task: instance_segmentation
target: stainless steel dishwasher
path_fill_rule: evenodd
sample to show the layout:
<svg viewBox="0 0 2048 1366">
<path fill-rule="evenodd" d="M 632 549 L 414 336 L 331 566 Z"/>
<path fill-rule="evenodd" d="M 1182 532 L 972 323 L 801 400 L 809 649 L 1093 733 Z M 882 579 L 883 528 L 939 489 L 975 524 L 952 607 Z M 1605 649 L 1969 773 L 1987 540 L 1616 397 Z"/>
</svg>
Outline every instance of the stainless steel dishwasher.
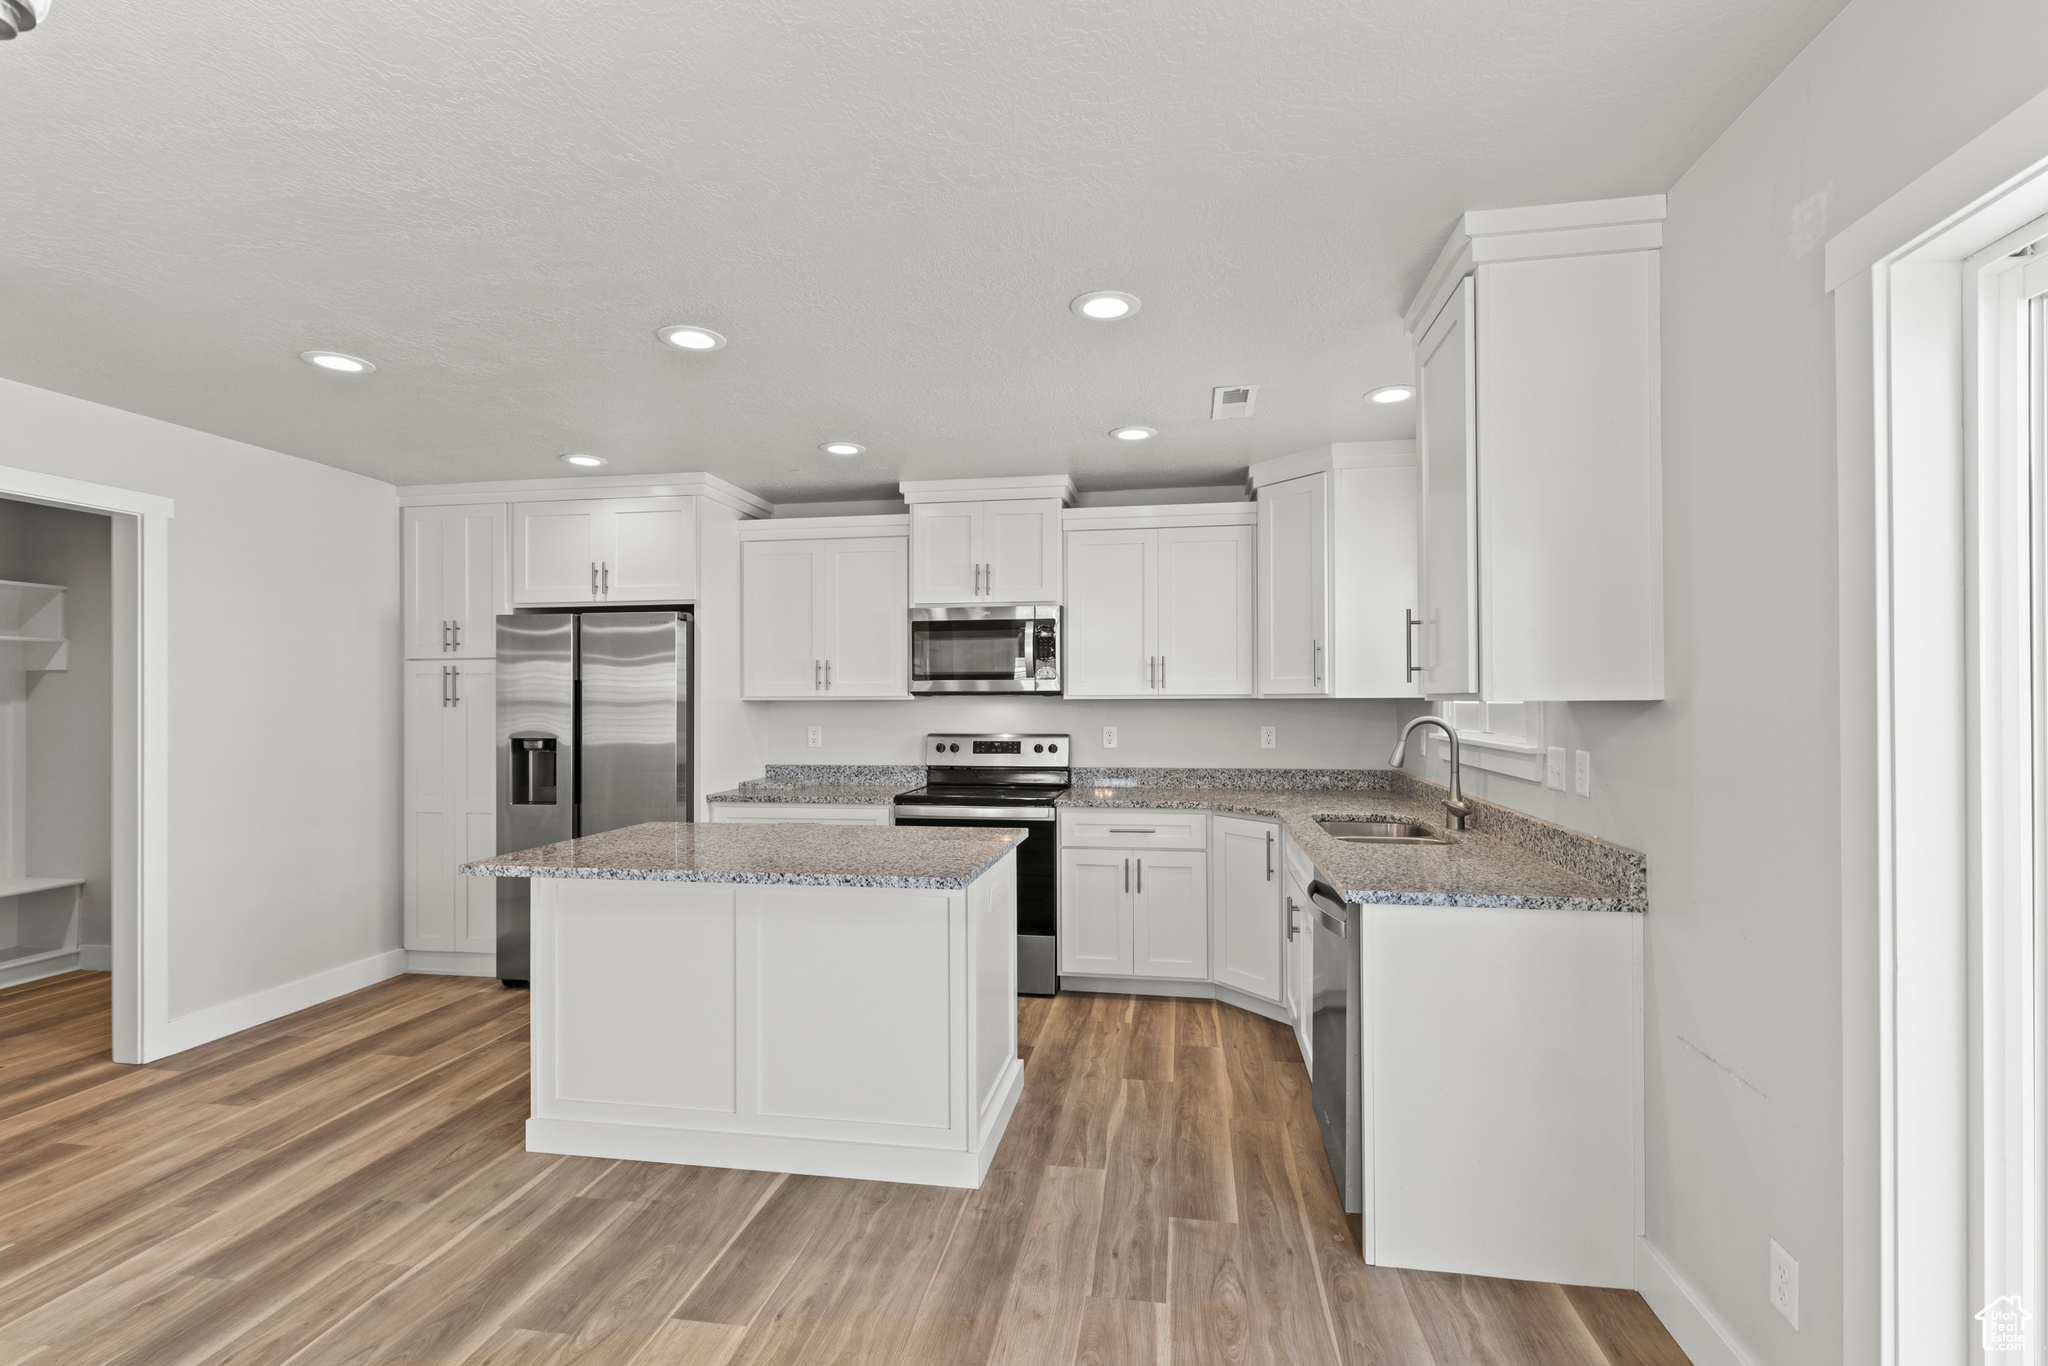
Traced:
<svg viewBox="0 0 2048 1366">
<path fill-rule="evenodd" d="M 1317 880 L 1307 889 L 1315 912 L 1313 955 L 1312 1038 L 1312 1103 L 1326 1153 L 1347 1215 L 1362 1215 L 1364 1194 L 1360 1038 L 1362 960 L 1360 951 L 1358 907 L 1347 904 L 1331 885 Z M 1358 1235 L 1358 1220 L 1352 1220 L 1354 1238 Z"/>
</svg>

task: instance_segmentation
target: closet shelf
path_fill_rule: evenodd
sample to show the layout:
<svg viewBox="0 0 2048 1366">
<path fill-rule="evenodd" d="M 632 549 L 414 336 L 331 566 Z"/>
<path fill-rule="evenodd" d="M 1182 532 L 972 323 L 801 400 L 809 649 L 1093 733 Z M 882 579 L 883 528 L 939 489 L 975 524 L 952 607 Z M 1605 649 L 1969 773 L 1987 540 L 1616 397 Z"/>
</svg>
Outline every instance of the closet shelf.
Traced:
<svg viewBox="0 0 2048 1366">
<path fill-rule="evenodd" d="M 86 880 L 82 878 L 50 877 L 0 877 L 0 898 L 12 897 L 60 888 L 83 886 Z"/>
</svg>

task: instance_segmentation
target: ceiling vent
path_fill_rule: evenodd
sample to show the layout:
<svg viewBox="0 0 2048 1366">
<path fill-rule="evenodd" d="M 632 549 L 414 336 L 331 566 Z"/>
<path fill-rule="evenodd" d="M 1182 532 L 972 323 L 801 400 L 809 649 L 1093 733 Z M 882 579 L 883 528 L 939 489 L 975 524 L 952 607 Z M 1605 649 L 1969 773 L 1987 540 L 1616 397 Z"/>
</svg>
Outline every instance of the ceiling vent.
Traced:
<svg viewBox="0 0 2048 1366">
<path fill-rule="evenodd" d="M 1217 387 L 1212 392 L 1212 419 L 1224 419 L 1248 417 L 1252 415 L 1259 385 L 1237 386 Z"/>
<path fill-rule="evenodd" d="M 13 39 L 19 33 L 34 29 L 48 15 L 50 0 L 0 0 L 0 40 Z"/>
</svg>

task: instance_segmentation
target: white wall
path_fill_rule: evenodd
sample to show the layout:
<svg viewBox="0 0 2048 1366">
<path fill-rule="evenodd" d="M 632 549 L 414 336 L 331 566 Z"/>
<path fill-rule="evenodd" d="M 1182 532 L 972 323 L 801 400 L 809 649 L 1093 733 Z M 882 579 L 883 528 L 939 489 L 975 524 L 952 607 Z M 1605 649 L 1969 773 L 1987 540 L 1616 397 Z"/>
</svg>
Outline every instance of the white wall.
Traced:
<svg viewBox="0 0 2048 1366">
<path fill-rule="evenodd" d="M 210 435 L 0 379 L 0 463 L 152 493 L 177 500 L 170 532 L 170 1010 L 173 1018 L 398 949 L 400 941 L 400 749 L 398 527 L 395 489 L 386 484 Z"/>
<path fill-rule="evenodd" d="M 66 670 L 29 675 L 26 711 L 26 861 L 22 871 L 29 875 L 86 877 L 79 935 L 81 945 L 105 947 L 111 944 L 110 901 L 112 816 L 111 521 L 106 516 L 0 500 L 0 577 L 65 585 Z"/>
<path fill-rule="evenodd" d="M 1869 1227 L 1872 1188 L 1843 1178 L 1873 1137 L 1843 1126 L 1843 1068 L 1865 1070 L 1871 1021 L 1843 1014 L 1844 933 L 1863 934 L 1872 908 L 1843 902 L 1838 781 L 1843 748 L 1870 742 L 1838 726 L 1838 590 L 1833 314 L 1821 277 L 1823 242 L 2048 85 L 2048 7 L 2016 0 L 1854 0 L 1671 190 L 1662 264 L 1669 698 L 1664 704 L 1552 707 L 1561 731 L 1595 755 L 1592 801 L 1488 775 L 1473 790 L 1647 852 L 1652 904 L 1647 923 L 1647 1235 L 1760 1364 L 1875 1360 L 1874 1266 L 1868 1242 L 1843 1230 Z M 1766 1300 L 1767 1246 L 1774 1237 L 1800 1262 L 1801 1327 L 1795 1331 Z"/>
<path fill-rule="evenodd" d="M 1088 701 L 1022 696 L 991 698 L 965 695 L 926 697 L 904 702 L 767 702 L 746 704 L 757 752 L 763 763 L 816 764 L 914 764 L 923 762 L 921 739 L 930 732 L 1053 732 L 1073 735 L 1075 764 L 1090 766 L 1328 767 L 1384 768 L 1396 736 L 1394 702 L 1346 700 Z M 1259 749 L 1260 726 L 1275 725 L 1278 743 L 1274 750 Z M 1118 749 L 1102 749 L 1102 726 L 1118 727 Z M 807 746 L 807 729 L 814 724 L 824 727 L 822 748 Z"/>
</svg>

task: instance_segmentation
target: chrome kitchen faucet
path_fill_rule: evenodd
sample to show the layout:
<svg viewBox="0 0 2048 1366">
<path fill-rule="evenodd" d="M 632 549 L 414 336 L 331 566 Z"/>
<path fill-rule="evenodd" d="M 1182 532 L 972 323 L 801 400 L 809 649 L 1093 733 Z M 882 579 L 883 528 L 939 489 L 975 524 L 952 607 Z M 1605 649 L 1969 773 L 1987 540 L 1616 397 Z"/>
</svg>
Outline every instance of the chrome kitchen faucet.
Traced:
<svg viewBox="0 0 2048 1366">
<path fill-rule="evenodd" d="M 1413 719 L 1404 728 L 1390 759 L 1390 764 L 1397 768 L 1404 762 L 1406 746 L 1410 733 L 1422 725 L 1433 724 L 1441 728 L 1450 741 L 1450 798 L 1443 803 L 1451 829 L 1465 830 L 1472 808 L 1463 798 L 1461 784 L 1461 769 L 1459 740 L 1455 729 L 1439 716 L 1423 715 Z"/>
</svg>

